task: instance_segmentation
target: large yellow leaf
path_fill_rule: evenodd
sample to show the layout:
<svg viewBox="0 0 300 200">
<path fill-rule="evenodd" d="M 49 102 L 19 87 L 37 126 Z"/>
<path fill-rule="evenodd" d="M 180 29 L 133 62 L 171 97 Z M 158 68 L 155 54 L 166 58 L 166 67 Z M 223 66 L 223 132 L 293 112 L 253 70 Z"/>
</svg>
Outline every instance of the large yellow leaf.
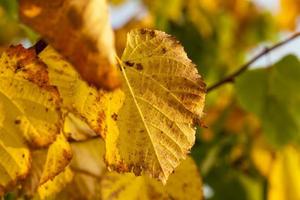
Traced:
<svg viewBox="0 0 300 200">
<path fill-rule="evenodd" d="M 118 72 L 115 63 L 115 55 L 113 33 L 110 24 L 108 12 L 108 8 L 106 0 L 24 0 L 20 0 L 20 16 L 22 21 L 30 26 L 40 33 L 50 44 L 70 61 L 85 80 L 100 87 L 108 89 L 113 89 L 119 86 L 120 82 L 118 78 Z"/>
<path fill-rule="evenodd" d="M 120 172 L 128 172 L 132 171 L 137 175 L 146 173 L 165 182 L 172 172 L 186 156 L 193 144 L 195 139 L 195 125 L 199 124 L 204 104 L 205 92 L 205 86 L 194 64 L 188 58 L 182 46 L 172 37 L 162 32 L 146 29 L 138 29 L 128 33 L 127 44 L 120 65 L 122 72 L 124 85 L 123 89 L 126 96 L 123 107 L 120 109 L 119 114 L 113 115 L 119 129 L 110 130 L 106 138 L 106 161 L 110 167 Z"/>
<path fill-rule="evenodd" d="M 10 132 L 13 130 L 8 125 L 13 126 L 15 134 L 20 136 L 23 135 L 31 146 L 46 146 L 53 142 L 56 136 L 59 132 L 59 127 L 62 123 L 61 122 L 60 112 L 56 108 L 60 106 L 60 99 L 56 88 L 50 85 L 46 66 L 36 58 L 34 51 L 26 50 L 22 46 L 12 47 L 2 54 L 0 61 L 0 103 L 10 111 L 9 113 L 1 113 L 3 120 L 12 120 L 2 128 L 12 130 L 6 130 Z"/>
<path fill-rule="evenodd" d="M 109 110 L 111 106 L 113 108 L 118 108 L 122 105 L 123 95 L 119 89 L 112 92 L 102 91 L 104 90 L 98 90 L 81 80 L 79 75 L 68 62 L 64 60 L 62 56 L 58 54 L 55 50 L 49 46 L 38 55 L 44 63 L 47 64 L 51 84 L 55 85 L 61 95 L 63 103 L 63 108 L 70 113 L 66 119 L 66 128 L 69 128 L 65 134 L 76 140 L 82 140 L 95 135 L 92 131 L 87 128 L 81 121 L 85 122 L 96 134 L 106 135 L 107 129 L 107 122 L 105 121 L 111 119 Z M 73 128 L 69 126 L 78 126 Z M 73 130 L 77 128 L 77 131 Z"/>
<path fill-rule="evenodd" d="M 136 200 L 140 199 L 147 200 L 157 199 L 190 200 L 199 200 L 203 199 L 201 179 L 199 176 L 198 171 L 196 166 L 191 158 L 187 158 L 175 171 L 175 173 L 171 175 L 166 185 L 164 185 L 156 180 L 145 176 L 136 177 L 133 173 L 120 174 L 113 172 L 109 172 L 102 178 L 101 183 L 101 188 L 102 200 L 121 200 L 125 199 Z"/>
</svg>

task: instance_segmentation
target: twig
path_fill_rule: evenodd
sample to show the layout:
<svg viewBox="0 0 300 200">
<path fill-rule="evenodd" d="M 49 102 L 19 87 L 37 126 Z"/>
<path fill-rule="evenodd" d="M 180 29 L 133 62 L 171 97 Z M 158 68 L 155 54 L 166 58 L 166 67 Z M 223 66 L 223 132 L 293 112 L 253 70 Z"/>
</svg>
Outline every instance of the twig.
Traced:
<svg viewBox="0 0 300 200">
<path fill-rule="evenodd" d="M 291 41 L 300 36 L 300 32 L 296 32 L 298 33 L 295 33 L 291 36 L 284 40 L 274 45 L 269 48 L 266 48 L 261 52 L 255 56 L 246 63 L 241 66 L 237 71 L 226 77 L 225 78 L 209 87 L 208 86 L 207 92 L 212 92 L 210 91 L 214 90 L 224 84 L 231 82 L 233 82 L 235 78 L 248 69 L 251 65 L 252 64 L 260 58 L 262 57 L 271 51 L 276 49 L 286 44 Z"/>
</svg>

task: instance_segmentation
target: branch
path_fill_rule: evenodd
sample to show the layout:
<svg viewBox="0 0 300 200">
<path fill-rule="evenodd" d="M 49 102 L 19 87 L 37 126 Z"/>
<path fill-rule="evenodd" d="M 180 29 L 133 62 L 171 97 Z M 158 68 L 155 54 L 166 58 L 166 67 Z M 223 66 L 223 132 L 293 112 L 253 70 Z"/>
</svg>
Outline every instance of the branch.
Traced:
<svg viewBox="0 0 300 200">
<path fill-rule="evenodd" d="M 241 68 L 227 77 L 209 87 L 208 86 L 207 93 L 208 93 L 223 85 L 224 84 L 231 82 L 233 82 L 235 78 L 248 69 L 251 65 L 252 64 L 259 59 L 270 52 L 288 43 L 296 38 L 300 36 L 300 32 L 296 32 L 298 33 L 295 33 L 291 36 L 284 40 L 270 47 L 271 48 L 266 48 L 261 52 L 255 56 L 246 63 L 240 67 Z"/>
</svg>

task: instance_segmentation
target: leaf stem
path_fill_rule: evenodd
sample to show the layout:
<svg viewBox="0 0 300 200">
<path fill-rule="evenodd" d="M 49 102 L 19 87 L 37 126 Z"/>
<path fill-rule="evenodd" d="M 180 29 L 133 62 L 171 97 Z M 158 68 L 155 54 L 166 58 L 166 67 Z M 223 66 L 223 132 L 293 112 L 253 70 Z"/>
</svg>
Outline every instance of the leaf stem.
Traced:
<svg viewBox="0 0 300 200">
<path fill-rule="evenodd" d="M 229 83 L 234 81 L 234 79 L 248 69 L 251 65 L 252 64 L 259 59 L 270 52 L 288 43 L 296 38 L 300 36 L 300 32 L 297 32 L 295 33 L 286 39 L 280 42 L 275 44 L 272 46 L 268 48 L 266 48 L 251 59 L 240 67 L 237 71 L 233 73 L 216 83 L 209 87 L 208 86 L 207 93 L 208 93 L 216 89 L 224 84 Z"/>
</svg>

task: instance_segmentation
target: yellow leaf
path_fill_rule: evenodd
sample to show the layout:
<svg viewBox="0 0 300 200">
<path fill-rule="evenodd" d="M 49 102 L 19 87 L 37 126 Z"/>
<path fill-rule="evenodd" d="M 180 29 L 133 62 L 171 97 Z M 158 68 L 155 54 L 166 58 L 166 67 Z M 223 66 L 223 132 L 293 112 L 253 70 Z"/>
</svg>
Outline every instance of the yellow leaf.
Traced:
<svg viewBox="0 0 300 200">
<path fill-rule="evenodd" d="M 110 3 L 114 5 L 120 5 L 124 3 L 124 0 L 109 0 Z"/>
<path fill-rule="evenodd" d="M 68 138 L 69 138 L 73 139 L 77 141 L 81 141 L 85 140 L 89 138 L 95 137 L 97 134 L 83 121 L 71 113 L 70 113 L 66 116 L 63 129 L 64 131 L 64 135 Z"/>
<path fill-rule="evenodd" d="M 165 17 L 168 19 L 170 19 L 176 22 L 177 21 L 180 19 L 182 12 L 183 5 L 184 1 L 182 0 L 167 0 L 163 1 L 155 0 L 143 0 L 145 4 L 149 7 L 149 10 L 159 17 Z"/>
<path fill-rule="evenodd" d="M 132 171 L 137 175 L 145 173 L 166 182 L 167 178 L 185 157 L 194 143 L 195 137 L 195 125 L 200 122 L 201 117 L 204 104 L 205 92 L 205 85 L 197 71 L 196 67 L 188 58 L 182 46 L 172 37 L 162 32 L 146 29 L 138 29 L 128 33 L 127 46 L 122 57 L 122 62 L 120 66 L 122 70 L 124 86 L 123 89 L 126 96 L 123 106 L 115 117 L 117 124 L 119 130 L 111 130 L 105 139 L 106 143 L 106 161 L 110 167 L 120 172 L 128 172 Z"/>
<path fill-rule="evenodd" d="M 41 59 L 48 67 L 50 82 L 57 87 L 63 101 L 63 107 L 66 111 L 72 113 L 67 116 L 65 123 L 65 135 L 77 140 L 83 140 L 94 135 L 93 130 L 96 134 L 106 135 L 107 129 L 107 120 L 111 115 L 109 111 L 110 107 L 119 108 L 122 104 L 123 99 L 121 90 L 117 90 L 110 92 L 96 89 L 80 79 L 79 75 L 68 62 L 63 59 L 55 50 L 49 46 L 38 55 Z M 90 130 L 84 123 L 80 121 L 86 122 L 93 131 Z"/>
<path fill-rule="evenodd" d="M 146 200 L 159 199 L 190 200 L 199 200 L 203 199 L 202 189 L 202 185 L 201 180 L 199 176 L 198 171 L 196 166 L 191 158 L 186 158 L 170 177 L 166 185 L 164 185 L 154 179 L 144 176 L 137 177 L 130 173 L 122 174 L 118 174 L 114 172 L 109 172 L 102 178 L 101 183 L 101 188 L 102 200 L 119 200 L 128 199 L 132 200 L 141 199 Z"/>
<path fill-rule="evenodd" d="M 41 174 L 40 184 L 42 184 L 51 179 L 64 170 L 66 166 L 70 163 L 72 156 L 72 150 L 70 145 L 66 139 L 65 138 L 63 134 L 59 134 L 56 139 L 56 141 L 52 144 L 50 146 L 48 150 L 47 157 L 44 167 L 42 175 Z"/>
<path fill-rule="evenodd" d="M 268 180 L 269 184 L 268 185 L 268 200 L 300 200 L 300 150 L 292 146 L 288 146 L 280 152 L 276 154 L 276 158 L 272 164 L 272 168 L 269 175 Z"/>
<path fill-rule="evenodd" d="M 28 177 L 23 185 L 24 194 L 30 197 L 34 196 L 38 190 L 38 188 L 44 185 L 48 185 L 50 187 L 51 180 L 55 179 L 58 176 L 65 176 L 61 175 L 69 164 L 70 164 L 72 156 L 72 152 L 70 144 L 65 139 L 63 134 L 59 134 L 57 137 L 55 142 L 51 144 L 49 148 L 47 149 L 34 150 L 32 153 L 32 159 L 30 176 Z M 59 182 L 62 184 L 64 179 L 58 178 Z M 69 183 L 68 179 L 65 181 Z M 50 192 L 53 193 L 55 192 Z"/>
<path fill-rule="evenodd" d="M 74 173 L 74 178 L 72 182 L 59 194 L 58 193 L 57 199 L 74 199 L 78 199 L 95 200 L 100 198 L 100 190 L 99 192 L 100 184 L 100 180 L 102 175 L 106 170 L 105 164 L 103 160 L 105 146 L 104 141 L 99 138 L 90 140 L 79 142 L 72 143 L 72 147 L 74 154 L 71 164 L 71 168 Z"/>
<path fill-rule="evenodd" d="M 298 15 L 299 17 L 300 9 L 300 1 L 298 0 L 280 0 L 280 10 L 278 14 L 278 18 L 279 24 L 280 26 L 287 29 L 294 30 L 296 27 L 296 22 Z"/>
<path fill-rule="evenodd" d="M 300 200 L 300 149 L 293 146 L 294 145 L 289 145 L 279 150 L 275 151 L 271 148 L 265 143 L 260 139 L 254 144 L 251 155 L 254 163 L 257 168 L 268 180 L 267 197 L 268 200 Z"/>
<path fill-rule="evenodd" d="M 97 176 L 100 176 L 105 168 L 106 168 L 103 159 L 104 152 L 104 148 L 105 146 L 104 141 L 99 138 L 98 138 L 90 140 L 81 142 L 72 143 L 72 149 L 74 153 L 74 156 L 72 160 L 71 166 L 74 171 L 83 172 L 87 172 L 91 174 L 93 174 Z"/>
<path fill-rule="evenodd" d="M 254 164 L 259 171 L 263 176 L 268 177 L 272 166 L 275 153 L 271 148 L 267 146 L 264 140 L 263 141 L 261 137 L 257 138 L 256 139 L 251 150 L 251 157 Z"/>
<path fill-rule="evenodd" d="M 72 181 L 73 177 L 73 173 L 68 166 L 65 170 L 56 176 L 51 180 L 49 180 L 43 184 L 38 188 L 38 193 L 40 197 L 42 200 L 51 197 L 55 197 L 57 193 L 61 191 L 66 185 Z"/>
<path fill-rule="evenodd" d="M 13 125 L 17 135 L 23 135 L 31 146 L 46 146 L 53 142 L 56 136 L 59 132 L 59 128 L 61 124 L 61 119 L 60 112 L 56 110 L 60 105 L 60 98 L 56 88 L 50 85 L 46 66 L 36 58 L 34 51 L 24 49 L 22 46 L 12 47 L 3 53 L 0 59 L 0 101 L 11 113 L 1 113 L 3 120 L 7 120 L 5 118 L 10 118 L 14 124 L 9 123 L 12 127 Z"/>
<path fill-rule="evenodd" d="M 187 5 L 187 14 L 188 18 L 194 25 L 197 29 L 199 33 L 201 33 L 202 36 L 207 37 L 212 35 L 213 33 L 213 26 L 209 18 L 203 10 L 203 8 L 212 9 L 214 8 L 216 3 L 213 3 L 211 2 L 216 2 L 211 0 L 202 1 L 194 0 L 190 0 L 188 4 Z M 213 4 L 211 4 L 211 5 L 206 2 L 209 2 Z"/>
<path fill-rule="evenodd" d="M 43 172 L 43 168 L 46 161 L 47 155 L 47 150 L 43 149 L 41 150 L 35 150 L 31 152 L 31 155 L 32 159 L 30 172 L 28 177 L 27 177 L 22 185 L 22 193 L 26 196 L 31 198 L 35 196 L 40 183 L 40 179 Z"/>
<path fill-rule="evenodd" d="M 142 28 L 153 28 L 154 26 L 154 21 L 151 15 L 146 15 L 141 18 L 135 18 L 131 20 L 121 27 L 115 30 L 115 36 L 116 50 L 118 55 L 121 56 L 126 46 L 126 43 L 127 33 L 133 29 Z"/>
<path fill-rule="evenodd" d="M 106 0 L 45 0 L 41 1 L 37 0 L 20 0 L 20 17 L 23 22 L 30 26 L 38 32 L 57 50 L 66 58 L 71 62 L 83 78 L 85 80 L 99 87 L 107 89 L 113 89 L 119 86 L 120 82 L 118 78 L 118 72 L 115 63 L 115 55 L 113 33 L 110 24 L 108 12 L 108 8 Z"/>
<path fill-rule="evenodd" d="M 24 179 L 27 175 L 30 167 L 30 159 L 31 161 L 30 153 L 20 131 L 14 122 L 15 118 L 14 113 L 18 109 L 13 106 L 11 102 L 5 99 L 0 95 L 0 149 L 0 196 L 6 192 L 8 188 L 14 186 L 18 180 Z"/>
</svg>

